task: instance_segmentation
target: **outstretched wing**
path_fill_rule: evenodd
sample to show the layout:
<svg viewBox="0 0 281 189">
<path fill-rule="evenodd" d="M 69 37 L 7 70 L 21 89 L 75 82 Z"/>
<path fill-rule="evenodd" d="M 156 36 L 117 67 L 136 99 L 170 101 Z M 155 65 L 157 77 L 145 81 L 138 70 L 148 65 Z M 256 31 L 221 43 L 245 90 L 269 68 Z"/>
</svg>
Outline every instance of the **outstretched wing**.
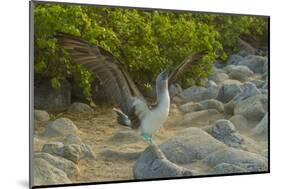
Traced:
<svg viewBox="0 0 281 189">
<path fill-rule="evenodd" d="M 59 44 L 67 50 L 73 58 L 74 62 L 83 66 L 94 73 L 100 81 L 104 87 L 106 93 L 119 107 L 125 115 L 132 114 L 134 105 L 134 99 L 138 99 L 146 106 L 145 100 L 143 96 L 140 92 L 135 84 L 129 76 L 125 68 L 120 61 L 116 58 L 108 51 L 96 45 L 92 45 L 88 42 L 80 38 L 67 34 L 59 32 L 55 37 L 59 40 Z"/>
<path fill-rule="evenodd" d="M 206 51 L 202 51 L 194 53 L 190 56 L 189 56 L 179 65 L 172 71 L 169 77 L 169 82 L 168 80 L 169 85 L 173 84 L 175 82 L 189 69 L 203 57 L 206 53 Z"/>
</svg>

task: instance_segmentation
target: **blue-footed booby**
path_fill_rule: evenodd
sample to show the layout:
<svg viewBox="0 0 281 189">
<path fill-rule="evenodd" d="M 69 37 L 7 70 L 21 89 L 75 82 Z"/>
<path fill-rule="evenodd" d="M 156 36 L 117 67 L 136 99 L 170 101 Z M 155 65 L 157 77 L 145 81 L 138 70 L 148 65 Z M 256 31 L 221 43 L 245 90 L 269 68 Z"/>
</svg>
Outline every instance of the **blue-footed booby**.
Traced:
<svg viewBox="0 0 281 189">
<path fill-rule="evenodd" d="M 204 51 L 198 52 L 187 58 L 177 67 L 173 70 L 169 76 L 168 70 L 163 71 L 157 76 L 156 83 L 157 105 L 151 109 L 133 81 L 128 74 L 124 65 L 108 51 L 99 46 L 90 44 L 89 42 L 77 37 L 67 34 L 59 32 L 55 37 L 59 40 L 59 44 L 69 52 L 75 63 L 82 65 L 90 71 L 94 73 L 104 87 L 106 94 L 110 95 L 112 101 L 117 104 L 118 108 L 114 108 L 114 110 L 117 114 L 117 119 L 118 123 L 136 130 L 145 140 L 151 144 L 153 143 L 152 136 L 155 132 L 161 128 L 168 116 L 170 107 L 169 84 L 174 82 L 191 66 L 203 57 L 205 53 Z"/>
</svg>

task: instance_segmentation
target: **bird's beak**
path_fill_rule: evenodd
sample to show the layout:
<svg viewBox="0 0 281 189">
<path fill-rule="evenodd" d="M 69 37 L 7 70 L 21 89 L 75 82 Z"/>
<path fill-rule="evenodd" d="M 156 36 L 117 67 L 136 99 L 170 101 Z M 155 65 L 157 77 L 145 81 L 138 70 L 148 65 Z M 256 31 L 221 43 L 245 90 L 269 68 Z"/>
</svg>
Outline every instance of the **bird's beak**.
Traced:
<svg viewBox="0 0 281 189">
<path fill-rule="evenodd" d="M 164 80 L 168 79 L 169 75 L 169 70 L 168 69 L 164 70 L 161 74 L 163 79 L 166 79 Z"/>
</svg>

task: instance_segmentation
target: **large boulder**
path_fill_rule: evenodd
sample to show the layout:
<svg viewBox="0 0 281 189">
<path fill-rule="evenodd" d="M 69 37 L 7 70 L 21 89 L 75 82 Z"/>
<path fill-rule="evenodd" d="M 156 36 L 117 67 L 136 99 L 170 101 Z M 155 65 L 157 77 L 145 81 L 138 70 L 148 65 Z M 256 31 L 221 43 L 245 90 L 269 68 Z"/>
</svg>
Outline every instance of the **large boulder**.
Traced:
<svg viewBox="0 0 281 189">
<path fill-rule="evenodd" d="M 242 92 L 236 95 L 236 96 L 232 99 L 236 102 L 246 99 L 251 96 L 254 96 L 262 93 L 260 91 L 252 82 L 246 82 L 241 86 Z"/>
<path fill-rule="evenodd" d="M 169 160 L 174 163 L 179 164 L 186 164 L 194 162 L 196 160 L 200 160 L 204 158 L 209 154 L 218 150 L 225 147 L 225 145 L 219 141 L 214 138 L 206 132 L 201 129 L 192 127 L 194 128 L 188 128 L 182 131 L 178 134 L 165 141 L 165 142 L 160 145 L 160 148 L 163 152 L 167 158 Z"/>
<path fill-rule="evenodd" d="M 218 93 L 217 100 L 222 101 L 220 102 L 226 103 L 233 99 L 236 95 L 242 92 L 242 90 L 240 86 L 236 84 L 223 84 L 220 88 Z"/>
<path fill-rule="evenodd" d="M 269 125 L 268 120 L 268 114 L 267 112 L 263 118 L 254 129 L 253 131 L 254 133 L 255 134 L 259 136 L 261 136 L 262 135 L 267 137 L 268 135 L 268 129 Z"/>
<path fill-rule="evenodd" d="M 143 153 L 136 162 L 133 168 L 133 172 L 135 180 L 136 179 L 144 179 L 163 178 L 179 177 L 186 176 L 192 176 L 192 172 L 169 161 L 157 146 L 153 145 L 150 145 Z"/>
<path fill-rule="evenodd" d="M 208 100 L 204 100 L 200 102 L 200 104 L 202 107 L 202 109 L 215 109 L 219 112 L 221 113 L 224 112 L 224 105 L 220 102 L 218 100 L 212 99 L 206 99 Z"/>
<path fill-rule="evenodd" d="M 41 109 L 53 111 L 61 111 L 65 110 L 70 106 L 71 100 L 71 87 L 69 83 L 65 80 L 60 81 L 60 87 L 56 89 L 51 86 L 51 82 L 49 81 L 44 81 L 39 84 L 35 84 L 34 89 L 34 107 L 37 109 Z"/>
<path fill-rule="evenodd" d="M 95 159 L 95 156 L 91 149 L 88 145 L 84 144 L 74 144 L 64 145 L 63 143 L 58 142 L 54 143 L 44 144 L 41 151 L 47 153 L 63 157 L 75 163 L 78 163 L 78 161 L 85 158 L 90 159 Z"/>
<path fill-rule="evenodd" d="M 268 100 L 267 96 L 260 94 L 248 98 L 244 100 L 240 101 L 235 105 L 234 110 L 234 114 L 237 115 L 241 115 L 248 119 L 248 120 L 255 121 L 260 121 L 264 116 L 267 111 L 268 113 Z"/>
<path fill-rule="evenodd" d="M 249 82 L 254 83 L 252 84 L 256 85 L 257 88 L 262 88 L 265 83 L 265 81 L 264 80 L 254 79 Z"/>
<path fill-rule="evenodd" d="M 216 72 L 214 73 L 211 75 L 210 75 L 208 79 L 213 81 L 217 84 L 221 84 L 222 82 L 230 78 L 229 77 L 226 73 L 220 73 Z"/>
<path fill-rule="evenodd" d="M 191 113 L 189 112 L 199 111 L 203 109 L 202 105 L 200 103 L 194 102 L 190 102 L 185 104 L 184 104 L 180 106 L 179 105 L 179 110 L 185 113 Z"/>
<path fill-rule="evenodd" d="M 43 110 L 34 110 L 34 120 L 37 121 L 49 121 L 50 120 L 50 116 L 49 116 L 48 112 L 47 112 Z"/>
<path fill-rule="evenodd" d="M 265 64 L 268 64 L 268 58 L 266 57 L 251 55 L 250 55 L 246 57 L 241 61 L 240 60 L 239 65 L 243 65 L 249 67 L 252 71 L 256 73 L 263 74 L 263 69 Z"/>
<path fill-rule="evenodd" d="M 60 169 L 55 167 L 45 160 L 40 158 L 35 158 L 33 162 L 33 169 L 34 185 L 36 186 L 49 185 L 60 184 L 64 184 L 71 183 L 71 182 L 67 176 L 67 174 Z"/>
<path fill-rule="evenodd" d="M 228 174 L 239 173 L 243 173 L 248 172 L 247 170 L 238 166 L 232 164 L 226 163 L 221 163 L 217 165 L 208 173 L 213 174 Z"/>
<path fill-rule="evenodd" d="M 268 164 L 266 158 L 260 155 L 238 149 L 227 147 L 229 148 L 224 148 L 217 151 L 207 156 L 203 161 L 205 163 L 213 167 L 218 165 L 222 163 L 226 163 L 230 164 L 235 165 L 242 168 L 247 170 L 249 172 L 255 172 L 268 171 Z"/>
<path fill-rule="evenodd" d="M 50 121 L 47 125 L 47 126 L 44 130 L 42 134 L 43 136 L 48 137 L 53 137 L 66 136 L 71 134 L 74 135 L 78 135 L 79 131 L 75 124 L 69 119 L 67 118 L 60 118 L 53 121 Z"/>
<path fill-rule="evenodd" d="M 245 129 L 249 127 L 249 124 L 247 120 L 244 116 L 240 115 L 235 115 L 233 116 L 228 120 L 233 123 L 236 128 L 241 129 Z"/>
<path fill-rule="evenodd" d="M 235 54 L 233 55 L 231 55 L 228 59 L 226 64 L 229 65 L 238 65 L 238 64 L 242 59 L 243 61 L 243 57 L 239 55 Z"/>
<path fill-rule="evenodd" d="M 222 118 L 225 116 L 221 113 L 220 113 L 215 109 L 207 109 L 205 110 L 195 112 L 187 113 L 184 115 L 182 120 L 180 120 L 177 126 L 182 127 L 189 127 L 195 125 L 199 126 L 197 127 L 203 126 L 201 127 L 212 124 L 217 120 Z"/>
<path fill-rule="evenodd" d="M 72 103 L 70 107 L 69 107 L 67 111 L 73 113 L 92 113 L 95 111 L 88 105 L 83 103 L 75 102 L 76 103 Z"/>
<path fill-rule="evenodd" d="M 63 138 L 63 143 L 66 144 L 82 144 L 82 142 L 81 138 L 77 135 L 70 134 L 66 136 Z"/>
<path fill-rule="evenodd" d="M 193 101 L 196 102 L 208 99 L 216 98 L 218 93 L 218 87 L 211 87 L 207 88 L 203 87 L 193 86 L 189 88 L 184 90 L 182 94 L 187 102 Z"/>
<path fill-rule="evenodd" d="M 235 126 L 228 120 L 222 119 L 217 121 L 216 122 L 216 123 L 208 129 L 208 133 L 218 140 L 222 142 L 231 147 L 238 148 L 245 147 L 241 146 L 244 145 L 244 140 L 242 136 L 238 133 L 237 134 Z"/>
<path fill-rule="evenodd" d="M 232 65 L 230 65 L 224 68 L 227 72 L 230 78 L 238 80 L 243 82 L 248 80 L 249 78 L 253 76 L 253 72 L 246 66 L 238 65 L 239 66 Z"/>
<path fill-rule="evenodd" d="M 34 156 L 36 158 L 40 158 L 45 160 L 53 166 L 63 171 L 68 175 L 66 176 L 77 176 L 79 174 L 79 170 L 78 166 L 71 161 L 68 160 L 64 158 L 58 156 L 54 156 L 48 153 L 35 153 Z"/>
</svg>

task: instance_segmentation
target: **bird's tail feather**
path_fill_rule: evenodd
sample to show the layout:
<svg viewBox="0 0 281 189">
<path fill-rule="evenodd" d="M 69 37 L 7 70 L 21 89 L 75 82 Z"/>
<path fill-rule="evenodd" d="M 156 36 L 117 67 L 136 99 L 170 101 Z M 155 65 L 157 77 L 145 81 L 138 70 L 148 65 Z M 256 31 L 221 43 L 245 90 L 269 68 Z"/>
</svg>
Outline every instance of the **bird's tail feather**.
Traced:
<svg viewBox="0 0 281 189">
<path fill-rule="evenodd" d="M 125 126 L 130 127 L 131 125 L 131 121 L 126 114 L 124 114 L 121 110 L 114 108 L 113 107 L 113 112 L 114 110 L 117 114 L 117 122 L 122 125 Z"/>
</svg>

